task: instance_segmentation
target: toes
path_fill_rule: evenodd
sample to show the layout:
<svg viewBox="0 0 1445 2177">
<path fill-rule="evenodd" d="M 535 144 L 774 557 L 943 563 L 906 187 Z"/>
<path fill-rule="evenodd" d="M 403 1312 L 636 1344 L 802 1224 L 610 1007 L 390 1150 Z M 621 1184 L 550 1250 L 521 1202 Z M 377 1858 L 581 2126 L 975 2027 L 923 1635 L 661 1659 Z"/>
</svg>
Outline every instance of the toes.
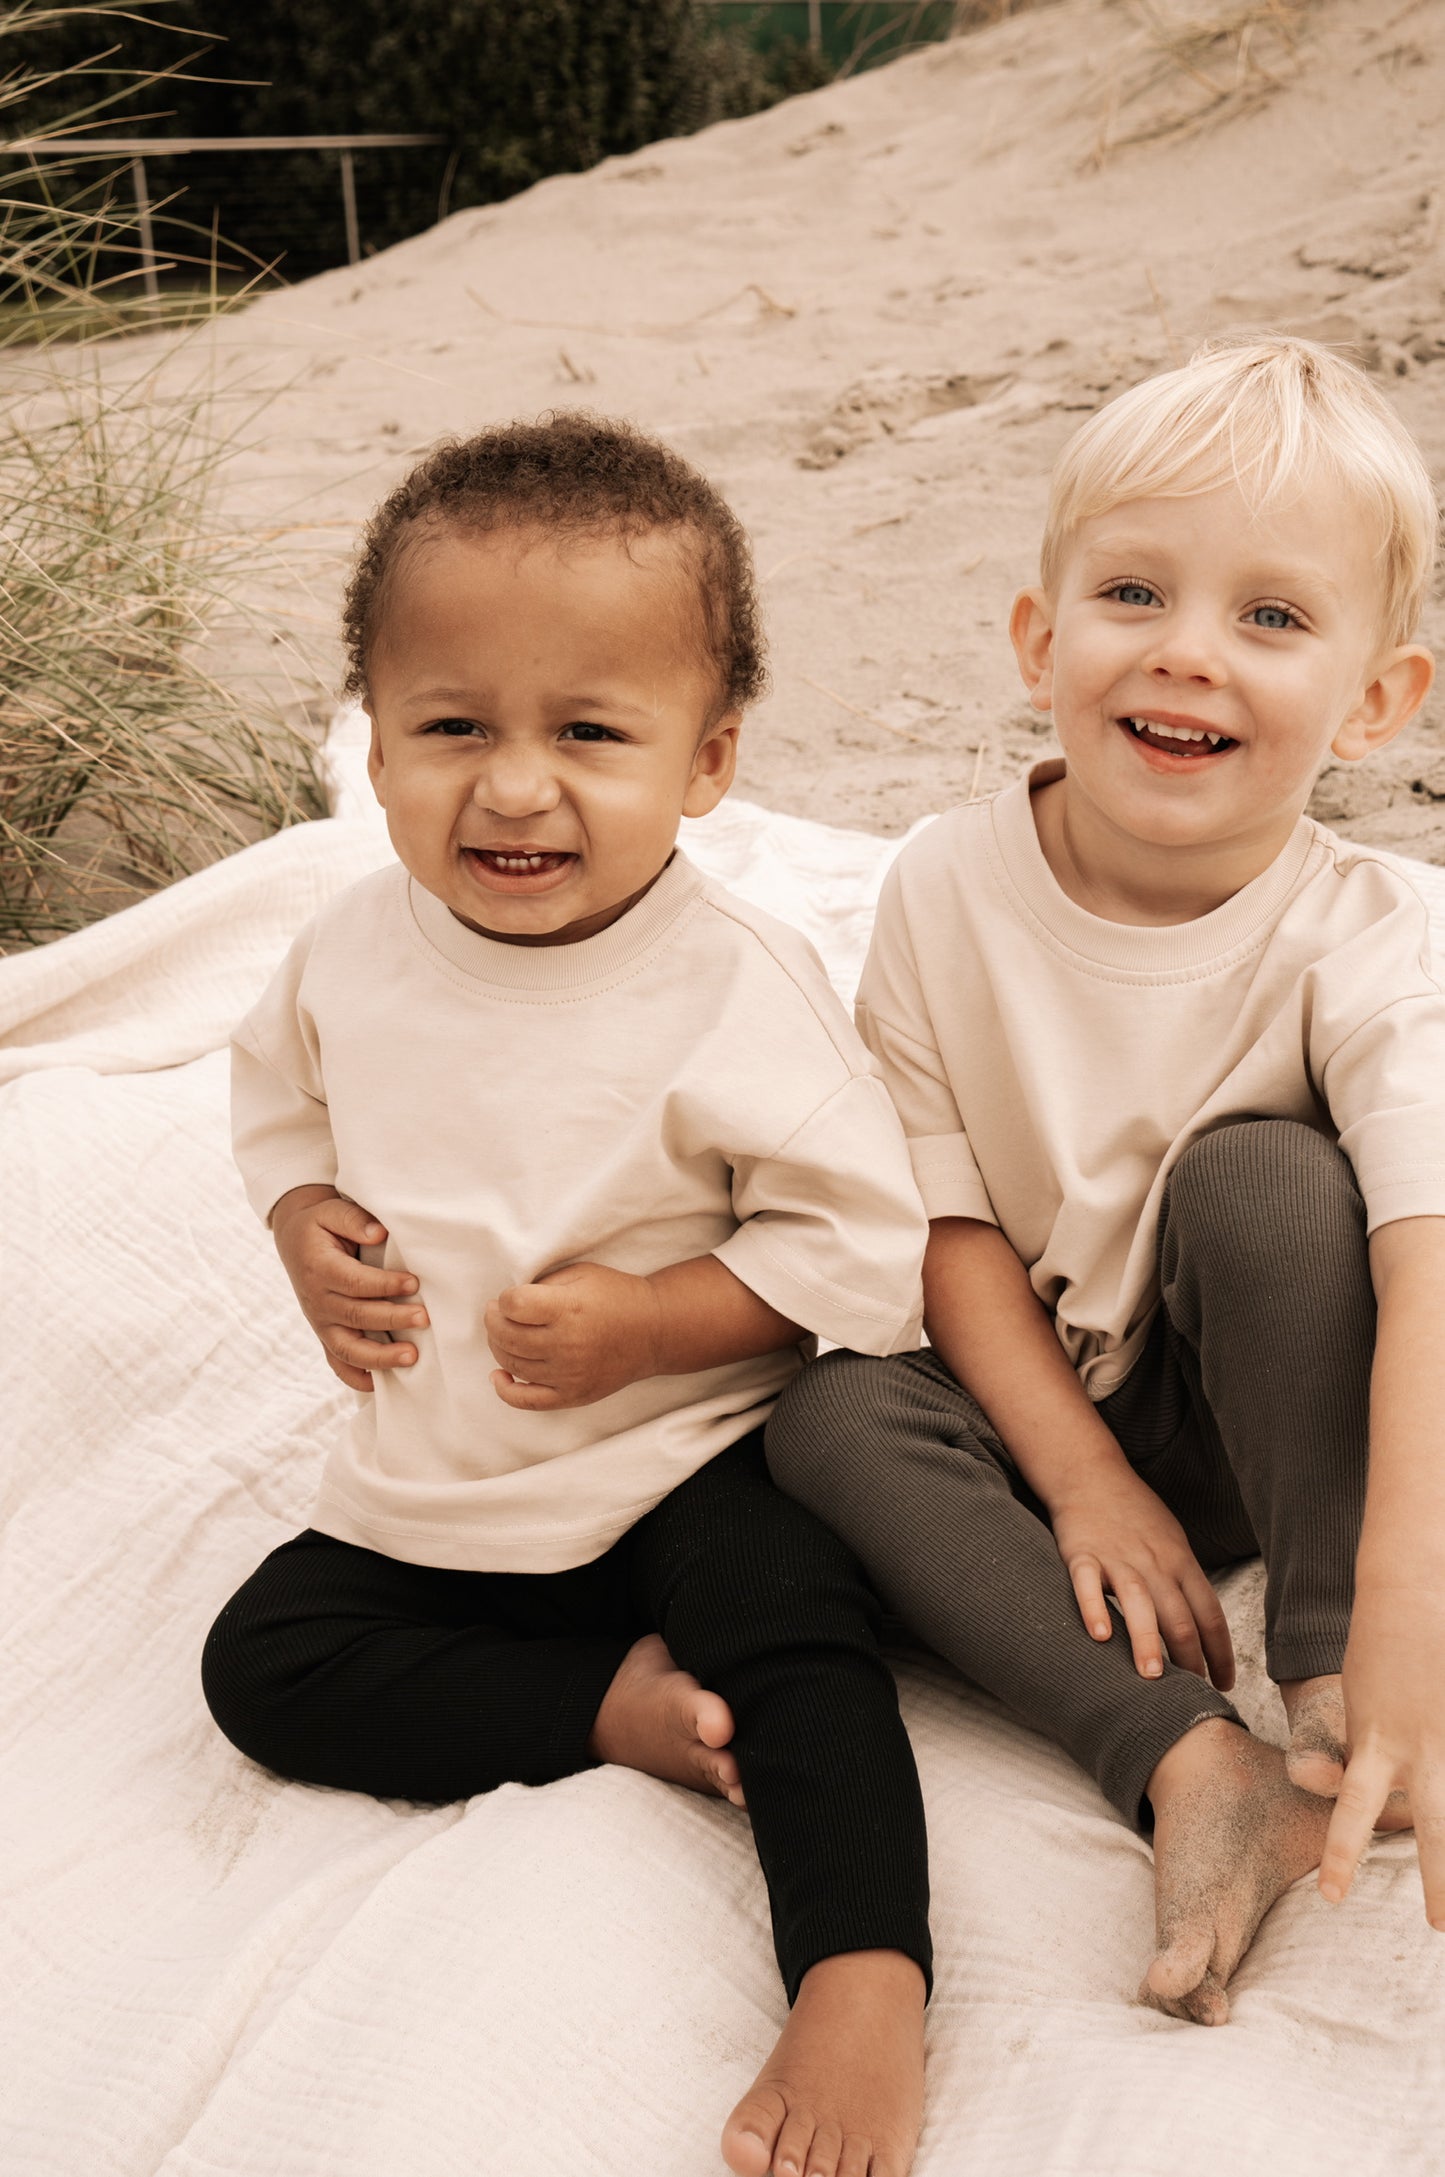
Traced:
<svg viewBox="0 0 1445 2177">
<path fill-rule="evenodd" d="M 735 1732 L 735 1722 L 728 1704 L 717 1694 L 698 1687 L 688 1720 L 689 1729 L 703 1744 L 716 1750 L 729 1746 Z"/>
<path fill-rule="evenodd" d="M 838 2177 L 840 2157 L 844 2143 L 841 2127 L 834 2123 L 823 2123 L 816 2128 L 804 2168 L 804 2177 Z"/>
<path fill-rule="evenodd" d="M 729 1754 L 717 1755 L 710 1750 L 698 1756 L 698 1773 L 701 1787 L 739 1807 L 745 1807 L 746 1803 L 736 1762 Z"/>
<path fill-rule="evenodd" d="M 773 2166 L 774 2150 L 788 2113 L 786 2101 L 778 2090 L 766 2085 L 755 2085 L 733 2111 L 724 2128 L 721 2145 L 724 2161 L 736 2177 L 767 2177 Z"/>
<path fill-rule="evenodd" d="M 811 2113 L 802 2108 L 791 2109 L 781 2128 L 774 2151 L 772 2167 L 776 2177 L 804 2177 L 805 2170 L 811 2170 L 810 2151 L 815 2135 L 815 2125 Z"/>
<path fill-rule="evenodd" d="M 1333 1798 L 1338 1795 L 1344 1776 L 1343 1759 L 1338 1755 L 1315 1744 L 1292 1742 L 1286 1753 L 1286 1769 L 1289 1780 L 1296 1788 L 1324 1798 Z"/>
<path fill-rule="evenodd" d="M 1213 1971 L 1206 1971 L 1196 1985 L 1179 1996 L 1168 1996 L 1158 1992 L 1147 1975 L 1139 1990 L 1138 2000 L 1168 2016 L 1187 2022 L 1208 2026 L 1222 2025 L 1228 2021 L 1229 2009 L 1227 1991 Z"/>
<path fill-rule="evenodd" d="M 1152 1996 L 1167 2004 L 1182 2000 L 1199 1987 L 1208 1974 L 1214 1950 L 1215 1932 L 1210 1925 L 1175 1932 L 1161 1947 L 1148 1968 L 1145 1984 Z"/>
</svg>

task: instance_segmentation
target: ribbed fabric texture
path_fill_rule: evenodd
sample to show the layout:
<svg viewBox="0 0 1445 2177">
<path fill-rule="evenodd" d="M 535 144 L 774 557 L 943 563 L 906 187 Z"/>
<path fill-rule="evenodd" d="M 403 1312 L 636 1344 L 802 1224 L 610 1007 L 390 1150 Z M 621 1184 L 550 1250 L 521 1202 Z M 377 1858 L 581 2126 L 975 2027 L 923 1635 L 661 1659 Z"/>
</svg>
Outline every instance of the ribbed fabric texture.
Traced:
<svg viewBox="0 0 1445 2177">
<path fill-rule="evenodd" d="M 479 1573 L 415 1566 L 309 1531 L 272 1553 L 220 1614 L 205 1646 L 202 1683 L 216 1723 L 243 1752 L 285 1776 L 382 1795 L 447 1802 L 512 1781 L 539 1784 L 592 1765 L 586 1743 L 604 1692 L 633 1639 L 660 1631 L 676 1661 L 728 1701 L 737 1723 L 734 1744 L 773 1913 L 775 1946 L 790 2002 L 808 1968 L 826 1956 L 868 1948 L 898 1949 L 917 1960 L 931 1986 L 926 1837 L 918 1778 L 891 1675 L 877 1645 L 877 1606 L 853 1557 L 820 1523 L 769 1483 L 758 1432 L 711 1460 L 593 1564 L 549 1575 Z"/>
<path fill-rule="evenodd" d="M 1103 1410 L 1132 1461 L 1181 1518 L 1206 1567 L 1258 1552 L 1266 1564 L 1266 1663 L 1275 1682 L 1340 1670 L 1347 1639 L 1368 1466 L 1369 1387 L 1377 1311 L 1368 1260 L 1365 1206 L 1347 1158 L 1318 1131 L 1283 1121 L 1253 1121 L 1222 1128 L 1196 1142 L 1172 1173 L 1164 1198 L 1160 1237 L 1161 1325 L 1136 1392 L 1131 1377 Z M 1188 1419 L 1169 1442 L 1159 1423 L 1172 1409 L 1180 1379 L 1187 1390 Z M 1153 1406 L 1155 1417 L 1136 1440 L 1134 1412 Z"/>
<path fill-rule="evenodd" d="M 1206 1567 L 1262 1552 L 1267 1564 L 1267 1662 L 1276 1680 L 1338 1670 L 1347 1634 L 1367 1463 L 1367 1401 L 1375 1324 L 1362 1203 L 1346 1158 L 1319 1133 L 1288 1121 L 1255 1121 L 1224 1127 L 1191 1144 L 1172 1173 L 1159 1228 L 1162 1304 L 1136 1370 L 1099 1408 L 1131 1462 L 1179 1518 Z M 1088 1636 L 1045 1516 L 982 1411 L 931 1350 L 882 1361 L 835 1353 L 804 1372 L 787 1390 L 766 1431 L 773 1477 L 833 1527 L 859 1555 L 884 1600 L 930 1645 L 1026 1721 L 1066 1747 L 1128 1820 L 1148 1824 L 1144 1790 L 1155 1763 L 1195 1721 L 1236 1713 L 1213 1687 L 1167 1663 L 1161 1680 L 1140 1678 L 1120 1623 L 1107 1644 Z"/>
</svg>

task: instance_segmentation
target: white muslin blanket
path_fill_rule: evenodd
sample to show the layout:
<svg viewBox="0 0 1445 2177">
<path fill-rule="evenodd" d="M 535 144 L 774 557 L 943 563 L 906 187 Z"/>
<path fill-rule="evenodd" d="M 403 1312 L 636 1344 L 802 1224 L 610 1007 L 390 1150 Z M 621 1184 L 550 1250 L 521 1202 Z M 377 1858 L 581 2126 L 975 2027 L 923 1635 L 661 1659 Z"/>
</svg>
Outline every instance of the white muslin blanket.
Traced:
<svg viewBox="0 0 1445 2177">
<path fill-rule="evenodd" d="M 360 798 L 353 718 L 332 743 L 337 816 L 266 841 L 91 930 L 0 965 L 0 1141 L 5 1285 L 16 1305 L 6 1338 L 0 1696 L 0 2171 L 18 2177 L 716 2177 L 719 2124 L 777 2037 L 784 2009 L 746 1816 L 649 1779 L 612 1768 L 435 1811 L 285 1783 L 247 1763 L 214 1730 L 199 1693 L 197 1657 L 212 1616 L 264 1553 L 305 1523 L 320 1461 L 349 1399 L 329 1375 L 243 1196 L 228 1151 L 226 1036 L 305 917 L 389 852 Z M 1445 1942 L 1426 1929 L 1411 1840 L 1377 1842 L 1343 1910 L 1300 1883 L 1272 1912 L 1235 1983 L 1232 2023 L 1214 2032 L 1167 2020 L 1133 2002 L 1152 1932 L 1151 1855 L 1069 1762 L 926 1657 L 897 1658 L 928 1803 L 938 1964 L 921 2177 L 1394 2177 L 1445 2170 Z M 801 924 L 849 988 L 891 844 L 733 803 L 688 832 L 689 853 L 745 895 Z M 1278 1737 L 1278 1708 L 1260 1670 L 1260 1580 L 1247 1568 L 1227 1584 L 1251 1721 Z M 1445 916 L 1445 872 L 1414 873 Z"/>
</svg>

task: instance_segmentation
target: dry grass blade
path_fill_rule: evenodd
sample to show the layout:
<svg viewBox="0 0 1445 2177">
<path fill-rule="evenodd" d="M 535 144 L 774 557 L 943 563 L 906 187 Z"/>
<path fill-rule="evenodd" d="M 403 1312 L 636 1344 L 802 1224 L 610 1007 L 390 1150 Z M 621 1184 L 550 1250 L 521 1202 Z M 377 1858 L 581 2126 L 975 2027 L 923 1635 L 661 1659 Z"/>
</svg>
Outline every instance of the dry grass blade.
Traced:
<svg viewBox="0 0 1445 2177">
<path fill-rule="evenodd" d="M 1098 139 L 1087 163 L 1101 166 L 1111 155 L 1130 146 L 1184 137 L 1258 104 L 1279 88 L 1293 62 L 1305 13 L 1304 0 L 1128 0 L 1137 30 L 1115 60 L 1101 92 L 1092 92 L 1090 103 L 1105 106 Z"/>
<path fill-rule="evenodd" d="M 189 873 L 259 835 L 322 812 L 310 746 L 278 717 L 254 721 L 204 668 L 204 643 L 233 612 L 227 597 L 243 572 L 254 572 L 255 545 L 217 533 L 207 510 L 211 481 L 226 447 L 206 440 L 204 410 L 157 405 L 149 384 L 124 400 L 107 391 L 93 372 L 79 372 L 27 415 L 13 396 L 0 450 L 4 556 L 0 571 L 0 948 L 32 943 L 73 929 L 144 891 Z"/>
<path fill-rule="evenodd" d="M 207 387 L 183 388 L 171 353 L 146 372 L 110 373 L 104 344 L 69 351 L 54 344 L 67 330 L 110 331 L 123 324 L 135 217 L 83 160 L 77 173 L 13 155 L 7 172 L 0 153 L 0 347 L 6 350 L 0 382 L 0 951 L 61 935 L 270 831 L 324 812 L 311 744 L 273 706 L 254 714 L 206 668 L 207 651 L 238 616 L 234 599 L 254 587 L 266 547 L 217 528 L 211 488 L 232 441 L 216 429 Z M 24 64 L 0 77 L 0 114 L 9 128 L 28 97 L 65 87 L 76 100 L 60 129 L 83 127 L 137 84 L 95 92 L 111 75 L 103 55 L 59 76 Z M 119 6 L 52 7 L 19 0 L 0 8 L 0 43 L 70 16 L 121 16 Z"/>
</svg>

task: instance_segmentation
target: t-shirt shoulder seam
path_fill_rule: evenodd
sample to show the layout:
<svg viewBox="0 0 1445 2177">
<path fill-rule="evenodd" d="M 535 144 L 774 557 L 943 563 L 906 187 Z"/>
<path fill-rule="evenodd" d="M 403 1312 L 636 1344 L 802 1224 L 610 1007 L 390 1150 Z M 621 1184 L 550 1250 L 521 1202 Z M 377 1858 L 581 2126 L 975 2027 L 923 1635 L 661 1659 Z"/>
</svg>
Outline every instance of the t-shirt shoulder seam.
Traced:
<svg viewBox="0 0 1445 2177">
<path fill-rule="evenodd" d="M 803 980 L 768 940 L 767 934 L 753 919 L 753 913 L 764 914 L 765 910 L 751 910 L 746 903 L 735 899 L 723 889 L 707 883 L 700 895 L 700 904 L 727 920 L 764 954 L 780 976 L 791 986 L 823 1031 L 846 1069 L 848 1080 L 872 1075 L 870 1065 L 859 1062 L 858 1052 L 849 1049 L 845 1038 L 852 1032 L 845 1010 L 838 1000 L 839 1019 L 833 1021 Z M 818 971 L 832 997 L 837 998 L 820 963 Z M 802 933 L 786 926 L 800 944 L 808 944 Z M 819 1104 L 812 1116 L 829 1102 L 837 1089 Z"/>
</svg>

